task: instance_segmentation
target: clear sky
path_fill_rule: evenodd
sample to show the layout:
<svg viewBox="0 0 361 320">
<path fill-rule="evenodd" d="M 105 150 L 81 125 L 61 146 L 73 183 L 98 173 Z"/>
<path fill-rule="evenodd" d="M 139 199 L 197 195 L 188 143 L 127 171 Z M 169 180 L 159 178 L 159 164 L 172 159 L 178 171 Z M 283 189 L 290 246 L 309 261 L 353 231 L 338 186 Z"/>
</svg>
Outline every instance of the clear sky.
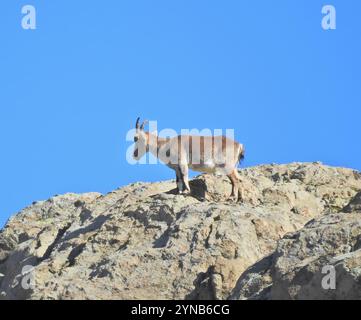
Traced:
<svg viewBox="0 0 361 320">
<path fill-rule="evenodd" d="M 361 1 L 357 0 L 273 0 L 106 0 L 102 1 L 68 0 L 2 0 L 0 6 L 0 226 L 12 214 L 34 201 L 46 199 L 56 194 L 95 191 L 103 193 L 134 181 L 154 181 L 173 178 L 173 172 L 164 166 L 130 166 L 124 155 L 129 146 L 124 137 L 139 116 L 158 121 L 158 128 L 212 128 L 234 128 L 238 140 L 246 145 L 247 152 L 244 166 L 268 163 L 285 163 L 293 161 L 321 161 L 327 164 L 361 169 L 360 127 L 361 111 Z M 326 4 L 334 5 L 337 12 L 337 30 L 325 31 L 321 28 L 321 7 Z M 33 4 L 37 11 L 37 30 L 21 29 L 22 5 Z"/>
</svg>

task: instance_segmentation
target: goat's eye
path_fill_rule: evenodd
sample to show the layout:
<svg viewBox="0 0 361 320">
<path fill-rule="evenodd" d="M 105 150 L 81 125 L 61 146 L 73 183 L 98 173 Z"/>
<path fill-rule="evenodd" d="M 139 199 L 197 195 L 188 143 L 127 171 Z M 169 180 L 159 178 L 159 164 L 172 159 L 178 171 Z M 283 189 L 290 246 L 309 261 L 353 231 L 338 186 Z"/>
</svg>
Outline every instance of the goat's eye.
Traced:
<svg viewBox="0 0 361 320">
<path fill-rule="evenodd" d="M 138 138 L 136 137 L 134 137 L 134 142 L 137 142 L 138 140 Z"/>
</svg>

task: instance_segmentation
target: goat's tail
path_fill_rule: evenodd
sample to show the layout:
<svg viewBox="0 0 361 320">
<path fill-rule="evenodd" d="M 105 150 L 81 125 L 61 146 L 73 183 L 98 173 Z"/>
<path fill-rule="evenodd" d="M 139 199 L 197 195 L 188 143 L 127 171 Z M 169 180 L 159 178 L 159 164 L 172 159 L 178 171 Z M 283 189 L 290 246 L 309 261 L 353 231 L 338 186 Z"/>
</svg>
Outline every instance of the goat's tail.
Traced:
<svg viewBox="0 0 361 320">
<path fill-rule="evenodd" d="M 245 149 L 243 144 L 241 144 L 239 148 L 238 155 L 238 164 L 239 166 L 244 159 L 245 157 Z"/>
<path fill-rule="evenodd" d="M 235 174 L 238 180 L 240 180 L 242 179 L 237 169 L 237 168 L 241 163 L 242 161 L 245 157 L 245 149 L 242 143 L 239 147 L 238 154 L 238 159 L 235 170 L 234 171 Z"/>
</svg>

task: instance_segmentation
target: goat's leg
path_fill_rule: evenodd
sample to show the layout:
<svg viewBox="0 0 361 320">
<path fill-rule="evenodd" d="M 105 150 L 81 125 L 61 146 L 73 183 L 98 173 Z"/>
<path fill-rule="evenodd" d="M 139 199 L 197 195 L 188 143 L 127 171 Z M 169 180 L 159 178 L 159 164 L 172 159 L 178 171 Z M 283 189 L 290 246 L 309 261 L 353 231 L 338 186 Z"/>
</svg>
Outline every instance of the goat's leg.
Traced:
<svg viewBox="0 0 361 320">
<path fill-rule="evenodd" d="M 183 191 L 184 186 L 181 178 L 181 174 L 179 169 L 177 168 L 175 169 L 176 177 L 176 181 L 178 193 L 181 194 Z"/>
<path fill-rule="evenodd" d="M 184 186 L 185 186 L 186 192 L 189 193 L 191 192 L 189 184 L 188 171 L 188 166 L 186 165 L 180 165 L 179 168 L 180 172 L 180 176 Z"/>
<path fill-rule="evenodd" d="M 237 168 L 234 168 L 232 172 L 229 176 L 233 185 L 235 186 L 234 188 L 232 187 L 232 193 L 231 197 L 234 196 L 232 197 L 238 201 L 243 202 L 244 200 L 244 195 L 243 190 L 241 184 L 242 179 L 238 172 Z"/>
<path fill-rule="evenodd" d="M 237 177 L 237 176 L 233 170 L 231 173 L 227 175 L 231 182 L 232 186 L 232 191 L 230 196 L 229 199 L 234 201 L 238 201 L 239 197 L 239 181 Z"/>
<path fill-rule="evenodd" d="M 243 189 L 241 184 L 242 180 L 242 178 L 239 173 L 236 167 L 234 170 L 234 173 L 237 179 L 238 183 L 238 201 L 239 201 L 243 202 L 244 200 L 244 196 Z"/>
<path fill-rule="evenodd" d="M 242 187 L 239 187 L 238 192 L 238 197 L 237 201 L 241 202 L 245 201 L 244 200 L 243 190 Z M 240 183 L 239 181 L 238 179 L 238 183 Z"/>
</svg>

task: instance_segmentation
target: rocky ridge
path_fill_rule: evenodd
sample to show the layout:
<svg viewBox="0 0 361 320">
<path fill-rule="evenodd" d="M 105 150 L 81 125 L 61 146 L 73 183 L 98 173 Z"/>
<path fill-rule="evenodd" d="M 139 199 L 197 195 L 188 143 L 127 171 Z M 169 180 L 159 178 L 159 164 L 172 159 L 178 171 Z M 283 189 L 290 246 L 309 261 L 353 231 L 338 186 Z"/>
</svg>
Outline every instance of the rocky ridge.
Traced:
<svg viewBox="0 0 361 320">
<path fill-rule="evenodd" d="M 98 193 L 67 194 L 34 203 L 11 218 L 0 233 L 0 299 L 334 299 L 361 298 L 361 173 L 355 170 L 325 166 L 320 163 L 293 163 L 285 165 L 264 165 L 240 170 L 245 197 L 242 203 L 227 202 L 232 187 L 227 178 L 210 175 L 202 175 L 191 180 L 192 195 L 186 196 L 174 194 L 174 181 L 151 183 L 136 183 L 102 195 Z M 337 286 L 335 290 L 326 290 L 321 287 L 323 266 L 333 266 L 336 272 Z M 26 277 L 30 286 L 23 285 Z"/>
</svg>

